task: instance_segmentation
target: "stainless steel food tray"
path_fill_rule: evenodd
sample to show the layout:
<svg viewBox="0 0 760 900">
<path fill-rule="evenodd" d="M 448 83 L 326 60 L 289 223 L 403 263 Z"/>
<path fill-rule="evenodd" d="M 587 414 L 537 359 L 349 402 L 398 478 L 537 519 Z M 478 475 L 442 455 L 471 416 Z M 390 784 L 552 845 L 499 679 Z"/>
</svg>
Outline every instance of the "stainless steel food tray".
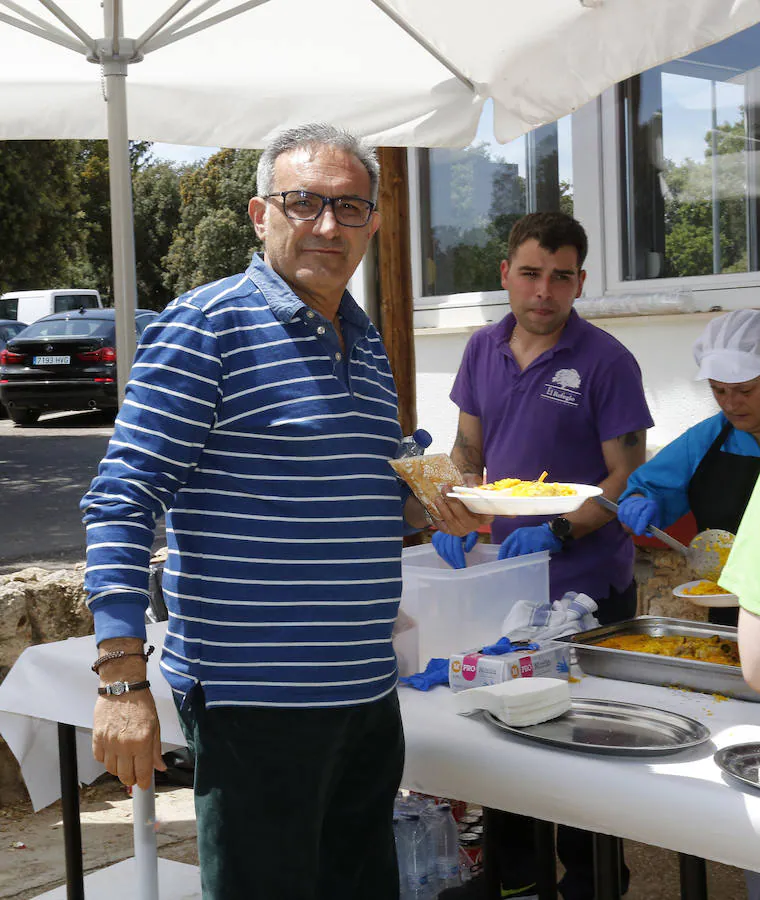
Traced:
<svg viewBox="0 0 760 900">
<path fill-rule="evenodd" d="M 694 637 L 709 637 L 715 635 L 737 642 L 737 627 L 655 616 L 644 616 L 637 618 L 575 634 L 559 639 L 570 644 L 575 650 L 577 663 L 583 671 L 590 675 L 657 685 L 683 687 L 698 691 L 723 694 L 728 697 L 756 702 L 760 701 L 760 696 L 744 682 L 740 667 L 598 646 L 600 641 L 610 637 L 626 634 L 646 634 L 652 636 L 684 635 Z"/>
<path fill-rule="evenodd" d="M 489 712 L 483 712 L 486 721 L 502 730 L 524 738 L 566 749 L 610 755 L 634 756 L 670 754 L 699 745 L 710 738 L 710 730 L 701 723 L 682 715 L 642 705 L 598 699 L 574 698 L 570 710 L 557 718 L 531 726 L 519 727 L 508 725 Z"/>
<path fill-rule="evenodd" d="M 714 762 L 726 773 L 756 789 L 760 788 L 760 743 L 750 743 L 738 744 L 725 747 L 714 754 Z"/>
</svg>

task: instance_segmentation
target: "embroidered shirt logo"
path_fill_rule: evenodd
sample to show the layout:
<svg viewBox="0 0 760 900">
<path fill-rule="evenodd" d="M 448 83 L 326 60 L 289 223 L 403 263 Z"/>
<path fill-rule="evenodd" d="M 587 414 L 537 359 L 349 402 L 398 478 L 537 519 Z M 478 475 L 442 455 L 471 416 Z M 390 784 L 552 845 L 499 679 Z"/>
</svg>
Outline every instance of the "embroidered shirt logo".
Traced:
<svg viewBox="0 0 760 900">
<path fill-rule="evenodd" d="M 573 368 L 564 368 L 556 371 L 550 382 L 545 384 L 541 397 L 566 405 L 578 407 L 582 396 L 580 389 L 582 381 L 579 372 Z"/>
</svg>

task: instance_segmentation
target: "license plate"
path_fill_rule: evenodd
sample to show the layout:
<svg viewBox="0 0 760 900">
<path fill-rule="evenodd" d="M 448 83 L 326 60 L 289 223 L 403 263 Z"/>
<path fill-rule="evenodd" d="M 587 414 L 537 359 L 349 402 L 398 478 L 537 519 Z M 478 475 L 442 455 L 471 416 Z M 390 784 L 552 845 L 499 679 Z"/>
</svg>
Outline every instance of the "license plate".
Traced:
<svg viewBox="0 0 760 900">
<path fill-rule="evenodd" d="M 37 356 L 33 357 L 33 365 L 66 365 L 70 364 L 71 358 L 70 356 L 64 356 Z"/>
</svg>

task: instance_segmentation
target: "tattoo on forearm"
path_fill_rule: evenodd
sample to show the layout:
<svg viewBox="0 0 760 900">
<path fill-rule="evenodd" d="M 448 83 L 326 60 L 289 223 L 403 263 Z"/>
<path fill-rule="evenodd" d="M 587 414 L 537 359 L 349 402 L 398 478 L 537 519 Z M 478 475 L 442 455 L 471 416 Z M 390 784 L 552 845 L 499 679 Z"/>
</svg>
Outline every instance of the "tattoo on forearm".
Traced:
<svg viewBox="0 0 760 900">
<path fill-rule="evenodd" d="M 633 448 L 639 446 L 645 432 L 639 431 L 637 432 L 630 432 L 623 435 L 618 438 L 619 442 L 626 448 Z"/>
<path fill-rule="evenodd" d="M 455 458 L 455 462 L 464 473 L 482 475 L 483 469 L 482 453 L 480 448 L 471 443 L 460 428 L 457 433 L 452 454 Z"/>
</svg>

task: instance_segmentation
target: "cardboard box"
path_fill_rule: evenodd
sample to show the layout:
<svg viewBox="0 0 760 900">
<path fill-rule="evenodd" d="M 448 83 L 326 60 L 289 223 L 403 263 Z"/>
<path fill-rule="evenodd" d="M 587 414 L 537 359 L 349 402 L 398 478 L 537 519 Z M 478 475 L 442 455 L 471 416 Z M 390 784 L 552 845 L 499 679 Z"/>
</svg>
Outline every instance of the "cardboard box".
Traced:
<svg viewBox="0 0 760 900">
<path fill-rule="evenodd" d="M 516 678 L 535 677 L 552 677 L 569 680 L 569 645 L 554 641 L 546 641 L 539 644 L 539 650 L 520 649 L 499 656 L 482 654 L 476 651 L 471 651 L 451 655 L 449 661 L 449 682 L 451 690 L 456 692 L 470 688 L 491 685 Z"/>
</svg>

